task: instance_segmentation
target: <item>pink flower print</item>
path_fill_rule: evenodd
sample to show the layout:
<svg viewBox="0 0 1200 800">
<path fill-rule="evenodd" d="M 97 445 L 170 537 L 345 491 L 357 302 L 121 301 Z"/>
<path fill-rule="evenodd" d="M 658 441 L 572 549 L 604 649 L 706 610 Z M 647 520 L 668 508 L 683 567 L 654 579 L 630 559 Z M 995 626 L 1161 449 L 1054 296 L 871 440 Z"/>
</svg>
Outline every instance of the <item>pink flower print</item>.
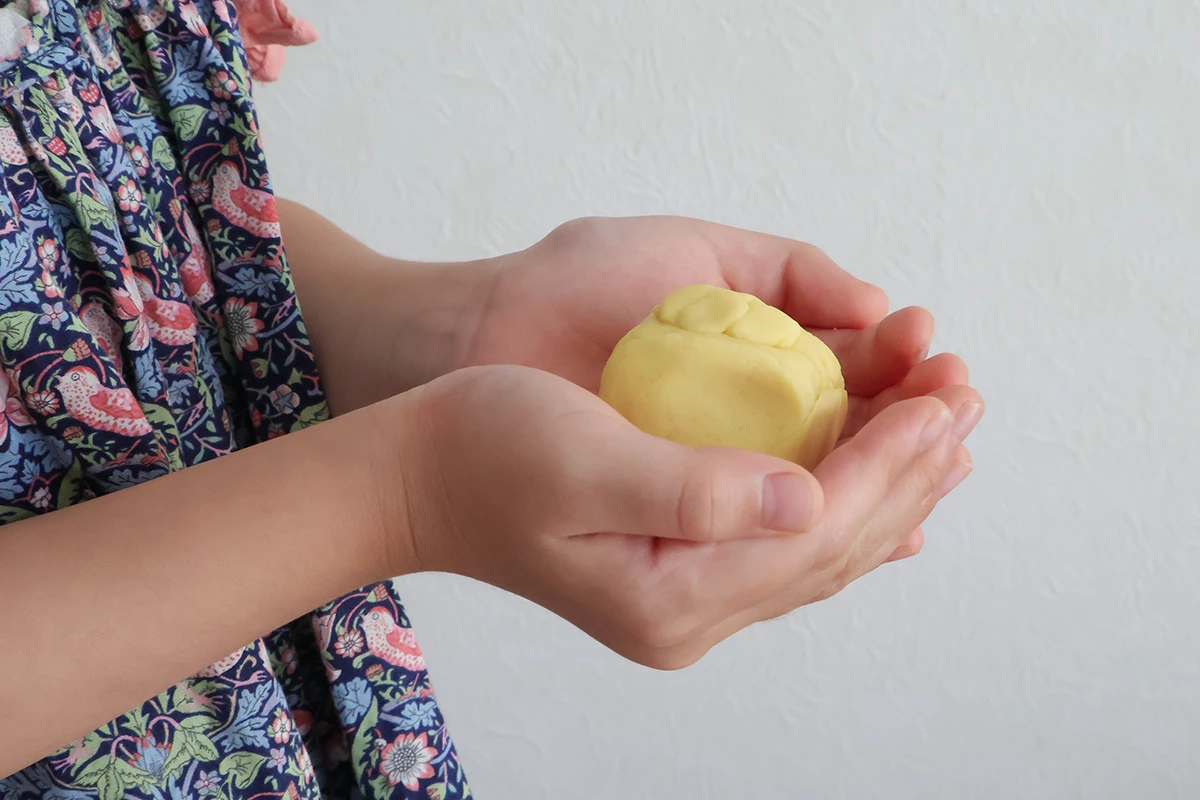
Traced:
<svg viewBox="0 0 1200 800">
<path fill-rule="evenodd" d="M 107 105 L 95 105 L 89 111 L 89 117 L 92 123 L 103 136 L 113 143 L 116 144 L 121 142 L 121 135 L 117 128 L 110 111 Z"/>
<path fill-rule="evenodd" d="M 49 324 L 56 330 L 61 330 L 62 325 L 69 320 L 69 316 L 63 307 L 62 301 L 51 304 L 47 303 L 42 303 L 42 309 L 43 313 L 40 320 L 43 324 Z"/>
<path fill-rule="evenodd" d="M 287 763 L 287 758 L 285 753 L 282 749 L 276 748 L 271 748 L 268 763 L 274 770 L 282 772 Z"/>
<path fill-rule="evenodd" d="M 211 794 L 215 794 L 219 791 L 221 783 L 221 777 L 215 772 L 210 772 L 200 771 L 198 777 L 193 786 L 194 789 L 202 796 L 206 796 Z"/>
<path fill-rule="evenodd" d="M 136 183 L 132 178 L 125 178 L 118 184 L 117 195 L 120 209 L 129 213 L 134 213 L 140 208 L 143 197 L 141 192 Z"/>
<path fill-rule="evenodd" d="M 353 657 L 363 650 L 364 643 L 363 636 L 358 630 L 350 630 L 338 638 L 334 647 L 336 653 L 344 657 Z"/>
<path fill-rule="evenodd" d="M 43 269 L 39 277 L 43 291 L 47 297 L 53 299 L 62 297 L 63 295 L 53 275 L 48 270 Z"/>
<path fill-rule="evenodd" d="M 178 6 L 181 17 L 190 31 L 197 36 L 204 37 L 208 36 L 209 32 L 200 14 L 192 0 L 183 0 Z"/>
<path fill-rule="evenodd" d="M 228 122 L 232 117 L 232 113 L 226 103 L 222 102 L 213 102 L 211 106 L 211 111 L 207 114 L 208 118 L 222 124 Z"/>
<path fill-rule="evenodd" d="M 295 411 L 299 406 L 300 400 L 297 394 L 288 386 L 280 386 L 269 394 L 272 403 L 277 410 L 284 413 L 289 413 Z"/>
<path fill-rule="evenodd" d="M 272 737 L 276 743 L 281 744 L 287 743 L 291 736 L 292 725 L 286 713 L 281 709 L 276 709 L 274 717 L 269 726 L 268 732 Z"/>
<path fill-rule="evenodd" d="M 248 303 L 239 298 L 234 297 L 227 300 L 224 307 L 226 327 L 227 332 L 236 355 L 240 358 L 245 351 L 258 351 L 257 334 L 263 330 L 264 326 L 263 322 L 256 318 L 258 308 L 257 303 L 252 302 Z"/>
<path fill-rule="evenodd" d="M 135 144 L 129 150 L 129 157 L 139 177 L 144 177 L 149 170 L 150 162 L 144 148 L 139 144 Z"/>
<path fill-rule="evenodd" d="M 53 239 L 47 238 L 42 238 L 37 247 L 37 254 L 44 269 L 52 269 L 57 263 L 59 255 L 59 249 L 57 244 Z"/>
<path fill-rule="evenodd" d="M 231 99 L 233 95 L 237 90 L 236 82 L 232 78 L 226 70 L 219 70 L 209 75 L 206 82 L 214 96 L 219 99 L 226 100 Z"/>
<path fill-rule="evenodd" d="M 199 205 L 208 201 L 211 196 L 211 185 L 206 182 L 194 183 L 188 187 L 188 193 L 195 204 Z"/>
<path fill-rule="evenodd" d="M 6 370 L 0 373 L 0 443 L 6 440 L 10 423 L 20 426 L 30 425 L 33 421 L 25 409 L 21 401 L 19 385 L 14 377 Z"/>
<path fill-rule="evenodd" d="M 297 757 L 298 766 L 301 772 L 301 779 L 303 784 L 307 785 L 311 783 L 315 777 L 314 769 L 307 748 L 301 748 Z"/>
<path fill-rule="evenodd" d="M 287 674 L 294 674 L 297 668 L 297 659 L 295 651 L 292 647 L 285 647 L 279 656 Z"/>
<path fill-rule="evenodd" d="M 52 391 L 44 390 L 30 395 L 27 401 L 27 407 L 33 412 L 45 416 L 49 416 L 57 411 L 59 407 L 59 401 L 56 395 Z"/>
<path fill-rule="evenodd" d="M 410 791 L 418 791 L 420 779 L 432 778 L 435 774 L 430 762 L 437 756 L 438 751 L 428 745 L 425 732 L 415 736 L 411 733 L 401 735 L 382 748 L 380 768 L 391 786 L 402 785 Z"/>
<path fill-rule="evenodd" d="M 33 495 L 32 502 L 35 507 L 45 510 L 49 508 L 51 504 L 52 496 L 48 487 L 44 486 L 38 489 Z"/>
</svg>

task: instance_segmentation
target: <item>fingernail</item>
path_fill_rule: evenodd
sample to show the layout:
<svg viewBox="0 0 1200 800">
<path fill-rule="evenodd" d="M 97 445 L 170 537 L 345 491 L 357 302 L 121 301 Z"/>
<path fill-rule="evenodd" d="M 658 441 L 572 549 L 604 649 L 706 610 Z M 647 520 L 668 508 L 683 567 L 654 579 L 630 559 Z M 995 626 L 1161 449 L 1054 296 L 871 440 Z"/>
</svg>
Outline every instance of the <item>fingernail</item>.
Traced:
<svg viewBox="0 0 1200 800">
<path fill-rule="evenodd" d="M 939 498 L 944 497 L 960 485 L 971 472 L 973 468 L 968 456 L 968 460 L 956 460 L 940 486 L 937 495 Z"/>
<path fill-rule="evenodd" d="M 930 447 L 937 443 L 949 430 L 953 419 L 949 409 L 943 406 L 932 420 L 928 422 L 921 435 L 920 444 L 925 447 Z"/>
<path fill-rule="evenodd" d="M 965 440 L 979 422 L 983 414 L 984 408 L 982 404 L 973 402 L 964 404 L 959 410 L 955 418 L 953 434 L 958 443 Z"/>
<path fill-rule="evenodd" d="M 764 528 L 780 532 L 795 533 L 805 530 L 812 524 L 814 513 L 814 505 L 811 484 L 806 477 L 792 473 L 779 473 L 768 476 L 764 481 L 762 496 L 762 524 Z"/>
</svg>

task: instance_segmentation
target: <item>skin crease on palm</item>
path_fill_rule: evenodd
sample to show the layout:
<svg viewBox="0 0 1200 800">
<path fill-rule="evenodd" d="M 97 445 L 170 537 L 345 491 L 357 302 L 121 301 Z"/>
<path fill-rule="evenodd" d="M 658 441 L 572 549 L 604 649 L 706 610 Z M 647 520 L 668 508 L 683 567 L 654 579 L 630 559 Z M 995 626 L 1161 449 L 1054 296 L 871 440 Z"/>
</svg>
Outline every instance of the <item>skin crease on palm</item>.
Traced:
<svg viewBox="0 0 1200 800">
<path fill-rule="evenodd" d="M 789 314 L 826 343 L 841 362 L 849 396 L 849 412 L 839 447 L 886 407 L 905 399 L 930 395 L 945 387 L 966 386 L 969 376 L 965 362 L 950 353 L 927 358 L 934 325 L 932 314 L 919 307 L 904 308 L 889 315 L 887 295 L 877 287 L 853 278 L 816 247 L 773 236 L 747 236 L 745 231 L 689 218 L 642 217 L 577 220 L 560 227 L 528 250 L 495 260 L 493 284 L 486 302 L 486 327 L 477 331 L 465 361 L 475 364 L 518 363 L 552 372 L 595 392 L 604 366 L 616 343 L 671 291 L 688 284 L 705 283 L 755 295 Z M 578 278 L 551 308 L 553 314 L 531 321 L 527 308 L 560 269 L 593 278 Z M 924 544 L 924 533 L 918 526 L 887 560 L 896 560 L 917 554 Z M 961 444 L 955 454 L 959 474 L 969 472 L 972 458 Z M 504 269 L 507 260 L 524 260 L 534 268 Z M 597 298 L 614 306 L 596 309 Z M 622 286 L 620 296 L 610 292 L 613 285 Z"/>
</svg>

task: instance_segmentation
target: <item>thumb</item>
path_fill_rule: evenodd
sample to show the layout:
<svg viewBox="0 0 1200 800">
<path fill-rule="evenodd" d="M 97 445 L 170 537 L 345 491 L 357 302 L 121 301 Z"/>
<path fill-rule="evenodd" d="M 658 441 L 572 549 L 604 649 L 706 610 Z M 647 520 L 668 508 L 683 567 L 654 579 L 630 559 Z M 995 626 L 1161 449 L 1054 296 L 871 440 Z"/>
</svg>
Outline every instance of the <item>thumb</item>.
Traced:
<svg viewBox="0 0 1200 800">
<path fill-rule="evenodd" d="M 646 434 L 623 421 L 618 431 L 610 429 L 597 438 L 586 465 L 572 478 L 588 530 L 646 535 L 701 542 L 793 534 L 807 530 L 815 523 L 824 505 L 821 484 L 810 474 L 793 463 L 762 454 L 728 448 L 692 448 Z"/>
</svg>

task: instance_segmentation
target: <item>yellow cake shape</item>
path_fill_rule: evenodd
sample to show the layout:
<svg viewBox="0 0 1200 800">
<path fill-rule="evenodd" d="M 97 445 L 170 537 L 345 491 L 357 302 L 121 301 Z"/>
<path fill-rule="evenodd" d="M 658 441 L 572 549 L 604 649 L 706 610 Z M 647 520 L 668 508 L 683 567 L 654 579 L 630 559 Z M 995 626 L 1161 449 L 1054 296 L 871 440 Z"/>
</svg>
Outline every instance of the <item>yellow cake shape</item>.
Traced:
<svg viewBox="0 0 1200 800">
<path fill-rule="evenodd" d="M 839 361 L 824 343 L 790 317 L 752 295 L 700 284 L 675 291 L 617 344 L 603 371 L 599 396 L 644 432 L 693 447 L 724 446 L 770 454 L 812 469 L 834 448 L 846 420 L 848 398 Z"/>
</svg>

